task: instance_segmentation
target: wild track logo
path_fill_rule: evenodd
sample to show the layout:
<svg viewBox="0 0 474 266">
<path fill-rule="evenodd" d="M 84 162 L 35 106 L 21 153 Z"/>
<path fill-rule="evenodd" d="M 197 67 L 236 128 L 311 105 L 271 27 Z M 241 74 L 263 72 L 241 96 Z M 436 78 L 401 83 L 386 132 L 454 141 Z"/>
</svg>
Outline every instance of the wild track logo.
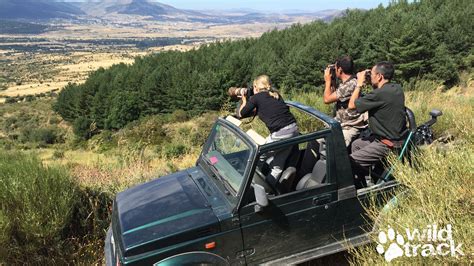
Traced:
<svg viewBox="0 0 474 266">
<path fill-rule="evenodd" d="M 375 248 L 379 254 L 384 254 L 385 260 L 389 262 L 401 256 L 411 257 L 415 257 L 419 255 L 423 257 L 436 256 L 446 256 L 450 255 L 454 257 L 465 256 L 461 248 L 463 244 L 456 244 L 452 236 L 452 224 L 445 225 L 447 226 L 439 229 L 435 223 L 422 229 L 405 229 L 405 236 L 392 228 L 390 226 L 387 231 L 380 231 L 378 235 L 378 244 Z"/>
<path fill-rule="evenodd" d="M 384 256 L 387 262 L 389 262 L 392 260 L 401 256 L 403 256 L 404 252 L 402 248 L 405 242 L 403 236 L 396 232 L 391 228 L 389 228 L 386 234 L 384 231 L 379 232 L 378 239 L 378 243 L 376 249 L 379 254 L 385 254 Z M 387 248 L 383 247 L 389 243 L 387 242 L 391 242 Z"/>
</svg>

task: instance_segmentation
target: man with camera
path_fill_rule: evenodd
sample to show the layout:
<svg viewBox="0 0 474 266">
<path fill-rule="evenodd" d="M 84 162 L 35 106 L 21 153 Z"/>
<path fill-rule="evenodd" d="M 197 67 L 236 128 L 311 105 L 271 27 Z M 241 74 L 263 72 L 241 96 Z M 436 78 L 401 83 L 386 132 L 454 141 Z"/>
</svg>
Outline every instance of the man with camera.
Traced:
<svg viewBox="0 0 474 266">
<path fill-rule="evenodd" d="M 371 70 L 365 70 L 357 73 L 357 85 L 349 101 L 348 109 L 356 110 L 360 113 L 368 111 L 369 115 L 369 128 L 371 132 L 370 136 L 363 137 L 355 140 L 352 145 L 351 162 L 356 176 L 364 187 L 372 180 L 366 180 L 362 177 L 367 177 L 368 169 L 378 163 L 389 154 L 392 149 L 401 147 L 405 138 L 406 124 L 405 98 L 401 85 L 391 82 L 394 74 L 394 68 L 392 64 L 388 62 L 380 62 L 374 66 Z M 366 81 L 367 73 L 370 77 L 370 83 L 375 90 L 359 98 L 361 88 Z"/>
<path fill-rule="evenodd" d="M 334 65 L 330 65 L 326 68 L 324 73 L 325 87 L 323 98 L 325 104 L 328 104 L 336 102 L 335 107 L 336 112 L 335 115 L 335 119 L 341 123 L 346 146 L 349 146 L 353 139 L 359 134 L 361 129 L 365 128 L 366 124 L 363 116 L 354 109 L 348 109 L 349 100 L 357 84 L 357 80 L 355 76 L 353 76 L 354 65 L 351 57 L 347 56 L 343 56 L 338 59 Z M 340 79 L 341 83 L 336 87 L 336 78 Z"/>
</svg>

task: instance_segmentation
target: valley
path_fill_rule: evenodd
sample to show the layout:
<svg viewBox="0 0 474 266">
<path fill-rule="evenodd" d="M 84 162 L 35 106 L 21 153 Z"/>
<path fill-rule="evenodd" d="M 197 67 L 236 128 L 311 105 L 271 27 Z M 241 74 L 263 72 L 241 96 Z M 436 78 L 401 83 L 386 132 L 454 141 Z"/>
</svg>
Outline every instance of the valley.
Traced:
<svg viewBox="0 0 474 266">
<path fill-rule="evenodd" d="M 138 27 L 128 24 L 55 24 L 56 30 L 34 35 L 12 34 L 7 34 L 0 35 L 0 87 L 0 102 L 4 102 L 6 97 L 14 97 L 32 95 L 59 90 L 68 83 L 81 83 L 86 79 L 90 72 L 102 67 L 106 68 L 114 64 L 124 63 L 129 64 L 133 63 L 135 57 L 171 50 L 176 51 L 186 51 L 207 43 L 219 41 L 258 37 L 266 31 L 287 27 L 291 24 L 257 23 L 234 25 L 220 25 L 188 23 L 160 23 L 143 21 Z M 302 20 L 296 22 L 305 23 L 310 20 Z"/>
<path fill-rule="evenodd" d="M 167 51 L 187 51 L 208 43 L 246 38 L 256 38 L 267 31 L 286 28 L 296 23 L 304 24 L 319 19 L 327 19 L 340 14 L 334 10 L 315 14 L 265 14 L 240 12 L 236 11 L 224 14 L 214 11 L 203 13 L 179 10 L 162 4 L 136 1 L 119 1 L 113 5 L 111 0 L 100 3 L 79 3 L 68 5 L 66 11 L 72 13 L 66 17 L 51 13 L 41 14 L 48 17 L 31 17 L 26 20 L 22 17 L 9 19 L 5 14 L 0 23 L 0 103 L 10 100 L 10 102 L 21 101 L 27 96 L 42 96 L 46 93 L 55 93 L 69 83 L 83 83 L 90 73 L 102 67 L 106 68 L 119 63 L 132 64 L 135 57 Z M 52 3 L 40 1 L 36 5 L 41 8 Z M 64 14 L 64 5 L 53 6 L 60 11 Z M 154 15 L 149 13 L 150 8 L 158 12 Z"/>
</svg>

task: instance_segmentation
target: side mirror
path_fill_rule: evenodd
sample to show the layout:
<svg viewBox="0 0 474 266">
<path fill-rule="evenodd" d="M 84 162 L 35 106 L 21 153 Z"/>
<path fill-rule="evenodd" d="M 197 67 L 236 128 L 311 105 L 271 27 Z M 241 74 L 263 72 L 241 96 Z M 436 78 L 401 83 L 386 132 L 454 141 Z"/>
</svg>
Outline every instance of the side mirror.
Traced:
<svg viewBox="0 0 474 266">
<path fill-rule="evenodd" d="M 264 207 L 268 206 L 269 204 L 266 192 L 264 187 L 258 184 L 254 184 L 254 191 L 257 205 L 256 203 L 255 208 L 255 212 L 259 212 L 263 211 Z"/>
<path fill-rule="evenodd" d="M 433 109 L 430 113 L 430 114 L 433 118 L 437 118 L 437 117 L 442 115 L 442 111 L 435 109 Z"/>
</svg>

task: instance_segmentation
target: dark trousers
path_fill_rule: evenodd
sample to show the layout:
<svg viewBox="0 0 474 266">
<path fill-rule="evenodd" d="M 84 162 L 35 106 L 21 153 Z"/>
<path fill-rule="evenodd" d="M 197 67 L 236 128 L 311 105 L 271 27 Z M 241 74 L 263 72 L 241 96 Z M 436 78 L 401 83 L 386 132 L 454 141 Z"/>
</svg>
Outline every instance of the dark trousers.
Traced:
<svg viewBox="0 0 474 266">
<path fill-rule="evenodd" d="M 352 144 L 351 152 L 350 157 L 352 168 L 355 176 L 356 182 L 356 187 L 360 187 L 367 186 L 367 181 L 371 180 L 365 180 L 369 173 L 369 169 L 373 166 L 379 163 L 388 155 L 391 150 L 388 146 L 382 143 L 372 135 L 368 137 L 356 139 Z"/>
</svg>

